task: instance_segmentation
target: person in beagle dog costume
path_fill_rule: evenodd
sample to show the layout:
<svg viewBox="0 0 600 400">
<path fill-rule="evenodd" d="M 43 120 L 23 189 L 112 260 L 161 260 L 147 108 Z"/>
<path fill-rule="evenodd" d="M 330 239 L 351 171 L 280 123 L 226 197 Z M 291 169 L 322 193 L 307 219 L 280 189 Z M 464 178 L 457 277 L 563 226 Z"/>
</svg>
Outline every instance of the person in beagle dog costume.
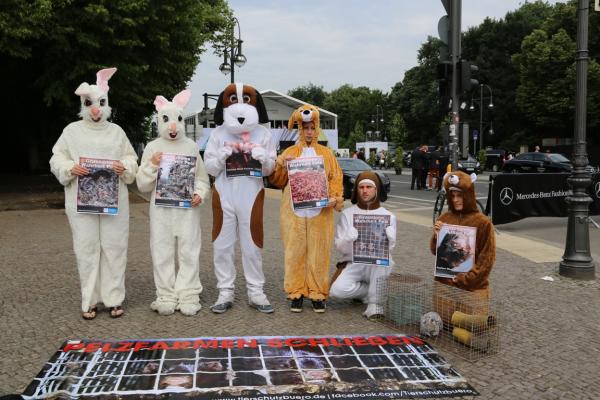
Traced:
<svg viewBox="0 0 600 400">
<path fill-rule="evenodd" d="M 150 307 L 162 315 L 169 315 L 178 310 L 185 315 L 195 315 L 201 308 L 199 298 L 202 288 L 199 274 L 200 270 L 201 231 L 199 206 L 209 193 L 210 185 L 197 144 L 192 140 L 186 137 L 182 113 L 191 96 L 190 90 L 185 90 L 174 96 L 172 103 L 162 96 L 157 96 L 154 102 L 158 116 L 158 129 L 159 137 L 146 146 L 136 178 L 139 190 L 143 192 L 152 192 L 150 211 L 150 244 L 156 289 L 156 299 Z M 163 153 L 196 157 L 194 189 L 191 208 L 160 207 L 154 205 L 157 175 Z M 176 273 L 175 261 L 177 257 L 179 268 Z"/>
<path fill-rule="evenodd" d="M 272 313 L 273 309 L 263 290 L 265 281 L 262 265 L 264 185 L 262 177 L 241 176 L 227 177 L 225 172 L 226 162 L 233 152 L 244 148 L 251 152 L 251 158 L 260 162 L 263 176 L 271 175 L 275 164 L 276 154 L 271 132 L 261 124 L 269 122 L 264 102 L 259 92 L 251 86 L 240 83 L 229 84 L 220 95 L 215 109 L 214 120 L 218 127 L 212 132 L 207 144 L 205 154 L 205 164 L 207 172 L 215 178 L 212 201 L 213 213 L 213 230 L 212 234 L 215 272 L 219 293 L 217 301 L 210 309 L 215 313 L 223 313 L 233 305 L 236 270 L 234 263 L 235 244 L 238 233 L 240 242 L 243 269 L 247 285 L 247 293 L 250 305 L 262 313 Z"/>
<path fill-rule="evenodd" d="M 98 71 L 96 75 L 96 84 L 81 83 L 74 93 L 81 99 L 80 120 L 66 126 L 52 150 L 53 154 L 50 160 L 51 171 L 65 188 L 65 211 L 72 230 L 74 247 L 80 279 L 82 298 L 81 306 L 83 319 L 96 318 L 98 302 L 109 308 L 111 317 L 116 318 L 122 316 L 124 312 L 121 306 L 125 297 L 125 273 L 127 258 L 129 223 L 129 205 L 127 184 L 133 183 L 137 170 L 137 156 L 125 133 L 121 127 L 108 121 L 111 111 L 108 101 L 108 81 L 115 72 L 117 68 L 109 68 Z M 113 168 L 119 177 L 119 208 L 118 215 L 77 214 L 77 177 L 88 175 L 90 171 L 78 164 L 80 157 L 85 157 L 116 160 Z"/>
<path fill-rule="evenodd" d="M 289 120 L 288 127 L 291 131 L 298 124 L 299 139 L 296 144 L 286 149 L 277 159 L 275 170 L 269 181 L 283 190 L 280 212 L 280 223 L 285 255 L 285 265 L 284 288 L 291 303 L 290 308 L 291 312 L 301 312 L 304 297 L 311 299 L 314 312 L 325 312 L 325 302 L 329 294 L 329 267 L 331 247 L 334 231 L 334 220 L 333 209 L 340 211 L 343 207 L 343 176 L 342 171 L 332 151 L 328 148 L 317 143 L 319 128 L 319 110 L 311 105 L 303 105 L 294 112 Z M 325 171 L 328 182 L 329 202 L 326 208 L 294 210 L 292 204 L 286 162 L 299 157 L 323 156 Z"/>
<path fill-rule="evenodd" d="M 372 171 L 364 171 L 357 176 L 351 197 L 352 207 L 344 209 L 336 227 L 335 246 L 342 254 L 342 260 L 337 265 L 338 269 L 334 276 L 330 291 L 331 298 L 348 299 L 358 299 L 369 305 L 362 314 L 369 319 L 381 319 L 384 313 L 381 296 L 377 291 L 378 280 L 384 279 L 390 274 L 394 264 L 392 257 L 392 252 L 395 246 L 396 238 L 397 220 L 395 215 L 383 207 L 381 203 L 387 200 L 387 195 L 378 175 Z M 389 216 L 390 223 L 385 230 L 385 234 L 389 242 L 389 265 L 368 265 L 352 262 L 353 244 L 358 238 L 358 231 L 353 225 L 354 214 Z"/>
</svg>

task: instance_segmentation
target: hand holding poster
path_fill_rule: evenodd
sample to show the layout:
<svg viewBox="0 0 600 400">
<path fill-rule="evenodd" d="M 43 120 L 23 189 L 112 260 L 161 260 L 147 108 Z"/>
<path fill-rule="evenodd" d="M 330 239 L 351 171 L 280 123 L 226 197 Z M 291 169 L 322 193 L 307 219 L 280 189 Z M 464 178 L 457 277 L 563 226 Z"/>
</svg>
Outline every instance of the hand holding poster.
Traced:
<svg viewBox="0 0 600 400">
<path fill-rule="evenodd" d="M 458 274 L 470 271 L 474 264 L 476 244 L 476 237 L 477 227 L 443 224 L 437 236 L 435 268 L 434 276 L 441 277 L 452 278 Z"/>
<path fill-rule="evenodd" d="M 77 208 L 77 213 L 88 213 L 114 215 L 118 214 L 119 182 L 119 177 L 113 168 L 115 160 L 80 157 L 79 164 L 90 171 L 88 175 L 78 177 Z"/>
<path fill-rule="evenodd" d="M 194 191 L 194 187 L 196 163 L 197 157 L 166 153 L 163 152 L 157 175 L 154 204 L 158 206 L 190 208 Z"/>
<path fill-rule="evenodd" d="M 262 166 L 260 162 L 252 157 L 252 149 L 256 147 L 260 147 L 260 144 L 248 142 L 225 142 L 224 145 L 232 149 L 232 153 L 226 160 L 225 168 L 226 176 L 230 178 L 233 177 L 247 176 L 261 178 L 262 176 Z"/>
<path fill-rule="evenodd" d="M 294 209 L 321 208 L 327 206 L 329 198 L 328 193 L 328 187 L 323 158 L 319 156 L 317 157 L 301 157 L 288 161 L 287 165 L 289 182 L 291 196 Z"/>
<path fill-rule="evenodd" d="M 353 263 L 372 264 L 376 265 L 389 266 L 389 241 L 386 234 L 386 229 L 390 224 L 390 215 L 385 215 L 353 214 L 353 226 L 358 232 L 358 238 L 353 244 Z"/>
</svg>

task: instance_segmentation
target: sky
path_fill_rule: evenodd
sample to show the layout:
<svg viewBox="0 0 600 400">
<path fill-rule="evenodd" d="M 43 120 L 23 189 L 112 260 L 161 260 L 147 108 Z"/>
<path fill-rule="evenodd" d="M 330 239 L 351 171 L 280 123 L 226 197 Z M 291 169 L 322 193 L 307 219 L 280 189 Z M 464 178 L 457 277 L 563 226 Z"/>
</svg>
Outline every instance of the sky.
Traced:
<svg viewBox="0 0 600 400">
<path fill-rule="evenodd" d="M 280 0 L 230 0 L 228 4 L 239 21 L 243 43 L 243 52 L 248 62 L 241 68 L 235 67 L 235 81 L 252 85 L 259 90 L 271 89 L 284 93 L 294 88 L 312 83 L 330 91 L 346 83 L 355 87 L 362 86 L 389 92 L 394 84 L 402 80 L 405 71 L 417 65 L 417 51 L 429 36 L 438 36 L 437 27 L 439 19 L 446 13 L 440 0 L 304 0 L 300 1 Z M 223 75 L 218 69 L 224 58 L 215 56 L 210 45 L 203 54 L 188 88 L 192 90 L 192 97 L 185 113 L 199 111 L 203 105 L 202 93 L 219 94 L 230 81 L 230 75 Z M 462 0 L 462 31 L 478 25 L 487 17 L 502 19 L 508 11 L 519 9 L 524 0 Z"/>
</svg>

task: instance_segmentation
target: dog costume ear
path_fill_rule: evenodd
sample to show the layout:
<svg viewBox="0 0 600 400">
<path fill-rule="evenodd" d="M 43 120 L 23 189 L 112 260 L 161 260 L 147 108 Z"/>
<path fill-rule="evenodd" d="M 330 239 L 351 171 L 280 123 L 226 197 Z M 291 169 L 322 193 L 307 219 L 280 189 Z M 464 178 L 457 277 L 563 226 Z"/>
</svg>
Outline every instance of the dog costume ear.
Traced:
<svg viewBox="0 0 600 400">
<path fill-rule="evenodd" d="M 296 109 L 292 114 L 288 122 L 288 130 L 293 130 L 294 128 L 295 123 L 300 117 L 300 113 L 298 109 Z"/>
<path fill-rule="evenodd" d="M 387 199 L 387 194 L 383 186 L 383 183 L 379 175 L 377 174 L 376 174 L 378 182 L 377 184 L 378 198 L 381 203 L 385 202 Z"/>
<path fill-rule="evenodd" d="M 256 89 L 256 108 L 258 113 L 259 119 L 259 123 L 264 124 L 262 123 L 267 123 L 270 121 L 269 120 L 266 108 L 261 94 Z"/>
<path fill-rule="evenodd" d="M 215 109 L 213 119 L 216 125 L 219 126 L 223 124 L 224 120 L 223 111 L 223 107 L 224 91 L 220 93 Z"/>
</svg>

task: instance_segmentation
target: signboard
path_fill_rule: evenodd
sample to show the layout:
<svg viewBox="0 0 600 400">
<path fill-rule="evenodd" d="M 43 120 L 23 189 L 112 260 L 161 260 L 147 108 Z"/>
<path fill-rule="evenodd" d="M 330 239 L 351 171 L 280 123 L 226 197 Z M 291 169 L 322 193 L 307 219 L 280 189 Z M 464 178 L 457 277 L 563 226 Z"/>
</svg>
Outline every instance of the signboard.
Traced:
<svg viewBox="0 0 600 400">
<path fill-rule="evenodd" d="M 454 397 L 479 395 L 460 374 L 429 345 L 420 338 L 395 334 L 364 336 L 239 337 L 108 341 L 73 340 L 65 342 L 26 389 L 23 395 L 24 399 L 53 398 L 76 398 L 83 399 L 118 398 L 171 399 L 318 400 L 352 398 L 362 399 Z"/>
<path fill-rule="evenodd" d="M 479 131 L 475 129 L 474 131 L 473 129 L 473 140 L 478 140 L 479 132 Z"/>
</svg>

